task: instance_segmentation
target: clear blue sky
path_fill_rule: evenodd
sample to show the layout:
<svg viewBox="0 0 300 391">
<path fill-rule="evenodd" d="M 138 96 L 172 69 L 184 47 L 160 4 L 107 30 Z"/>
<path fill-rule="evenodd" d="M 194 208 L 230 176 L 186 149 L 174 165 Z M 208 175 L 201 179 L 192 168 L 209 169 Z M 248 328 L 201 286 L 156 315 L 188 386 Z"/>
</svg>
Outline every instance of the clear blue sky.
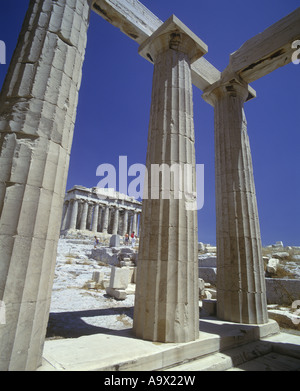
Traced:
<svg viewBox="0 0 300 391">
<path fill-rule="evenodd" d="M 145 163 L 152 82 L 153 66 L 137 54 L 138 45 L 96 14 L 92 13 L 88 37 L 88 42 L 73 143 L 67 189 L 76 184 L 88 187 L 96 186 L 100 179 L 96 174 L 97 165 L 108 163 L 118 167 L 119 156 L 128 156 L 128 166 L 135 163 Z M 285 245 L 300 245 L 300 132 L 299 119 L 300 97 L 300 66 L 292 63 L 251 84 L 257 92 L 257 98 L 245 104 L 253 163 L 263 245 L 269 245 L 281 239 Z M 208 45 L 207 59 L 221 71 L 227 66 L 230 54 L 236 50 L 246 41 L 297 8 L 300 3 L 296 0 L 254 0 L 250 2 L 214 0 L 210 1 L 194 0 L 142 0 L 143 4 L 164 21 L 173 13 Z M 194 103 L 197 164 L 205 164 L 205 205 L 198 213 L 199 241 L 215 244 L 214 140 L 213 109 L 201 99 L 201 91 L 194 88 Z M 2 5 L 0 19 L 0 37 L 7 45 L 7 65 L 0 65 L 0 85 L 2 85 L 18 36 L 30 0 L 4 1 Z"/>
</svg>

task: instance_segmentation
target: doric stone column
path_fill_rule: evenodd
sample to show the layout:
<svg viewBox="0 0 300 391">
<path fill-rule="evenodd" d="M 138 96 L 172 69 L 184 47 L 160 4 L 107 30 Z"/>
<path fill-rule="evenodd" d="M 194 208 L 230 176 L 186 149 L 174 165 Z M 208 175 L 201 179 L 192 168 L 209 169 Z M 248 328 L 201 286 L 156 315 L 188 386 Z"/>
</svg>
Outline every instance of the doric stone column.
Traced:
<svg viewBox="0 0 300 391">
<path fill-rule="evenodd" d="M 0 300 L 4 302 L 6 307 L 6 325 L 0 326 L 0 370 L 35 370 L 41 363 L 43 344 L 47 325 L 59 234 L 73 132 L 86 42 L 89 17 L 89 2 L 85 0 L 70 1 L 66 0 L 31 0 L 28 10 L 0 97 Z"/>
<path fill-rule="evenodd" d="M 129 229 L 129 234 L 131 234 L 133 230 L 133 214 L 131 210 L 130 212 L 128 225 Z"/>
<path fill-rule="evenodd" d="M 83 207 L 81 219 L 80 226 L 80 230 L 86 230 L 87 221 L 88 207 L 88 203 L 87 201 L 83 201 Z"/>
<path fill-rule="evenodd" d="M 137 235 L 140 236 L 141 219 L 141 212 L 138 212 L 138 216 L 137 231 Z"/>
<path fill-rule="evenodd" d="M 134 210 L 133 215 L 132 227 L 132 231 L 135 232 L 136 235 L 137 231 L 137 211 Z"/>
<path fill-rule="evenodd" d="M 98 221 L 98 225 L 97 230 L 98 232 L 102 232 L 102 221 L 103 213 L 103 209 L 102 205 L 99 205 Z"/>
<path fill-rule="evenodd" d="M 204 96 L 215 106 L 215 161 L 216 185 L 217 251 L 217 314 L 220 319 L 236 322 L 252 324 L 266 323 L 268 320 L 266 298 L 266 292 L 259 221 L 253 173 L 252 161 L 247 129 L 247 124 L 243 107 L 248 95 L 248 87 L 233 77 L 230 82 L 223 83 Z"/>
<path fill-rule="evenodd" d="M 93 207 L 94 207 L 92 203 L 88 203 L 88 207 L 87 224 L 87 230 L 91 230 L 92 221 Z"/>
<path fill-rule="evenodd" d="M 140 47 L 140 53 L 154 60 L 154 71 L 146 167 L 148 171 L 148 199 L 143 199 L 142 229 L 140 242 L 133 326 L 136 336 L 148 340 L 164 342 L 187 342 L 199 338 L 199 305 L 197 239 L 197 210 L 187 207 L 185 197 L 177 198 L 175 193 L 174 182 L 181 179 L 181 176 L 170 181 L 169 196 L 162 197 L 167 194 L 162 183 L 151 186 L 153 179 L 152 170 L 154 164 L 170 166 L 174 164 L 191 164 L 195 173 L 195 162 L 193 106 L 191 75 L 191 61 L 201 56 L 205 51 L 205 45 L 188 29 L 177 18 L 173 16 Z M 191 187 L 196 192 L 195 175 L 193 175 Z M 152 190 L 157 190 L 155 199 L 151 199 Z"/>
<path fill-rule="evenodd" d="M 103 233 L 107 234 L 108 233 L 109 217 L 109 207 L 110 206 L 106 205 L 104 210 L 103 223 Z"/>
<path fill-rule="evenodd" d="M 99 204 L 95 204 L 94 207 L 92 222 L 92 232 L 97 232 L 98 226 L 99 207 Z"/>
<path fill-rule="evenodd" d="M 128 223 L 128 209 L 124 209 L 123 222 L 123 233 L 122 231 L 123 236 L 127 233 Z"/>
<path fill-rule="evenodd" d="M 64 204 L 62 217 L 61 230 L 64 230 L 66 226 L 66 222 L 68 214 L 68 211 L 69 203 L 67 200 Z"/>
<path fill-rule="evenodd" d="M 70 221 L 70 229 L 76 229 L 76 226 L 78 214 L 78 200 L 76 199 L 75 198 L 72 202 L 72 211 Z"/>
<path fill-rule="evenodd" d="M 115 207 L 114 210 L 113 223 L 112 234 L 118 234 L 119 218 L 119 208 L 117 207 Z"/>
</svg>

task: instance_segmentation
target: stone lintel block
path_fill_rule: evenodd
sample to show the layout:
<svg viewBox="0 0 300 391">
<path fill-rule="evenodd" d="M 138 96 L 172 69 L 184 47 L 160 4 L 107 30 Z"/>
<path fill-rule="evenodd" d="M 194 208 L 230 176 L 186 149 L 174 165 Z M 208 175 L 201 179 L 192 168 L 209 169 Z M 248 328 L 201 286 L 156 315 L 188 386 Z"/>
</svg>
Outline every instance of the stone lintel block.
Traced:
<svg viewBox="0 0 300 391">
<path fill-rule="evenodd" d="M 188 54 L 191 63 L 195 61 L 207 53 L 208 49 L 207 45 L 174 15 L 173 15 L 161 26 L 148 38 L 142 44 L 139 49 L 139 54 L 146 59 L 154 62 L 158 54 L 170 48 L 174 50 L 180 51 Z"/>
</svg>

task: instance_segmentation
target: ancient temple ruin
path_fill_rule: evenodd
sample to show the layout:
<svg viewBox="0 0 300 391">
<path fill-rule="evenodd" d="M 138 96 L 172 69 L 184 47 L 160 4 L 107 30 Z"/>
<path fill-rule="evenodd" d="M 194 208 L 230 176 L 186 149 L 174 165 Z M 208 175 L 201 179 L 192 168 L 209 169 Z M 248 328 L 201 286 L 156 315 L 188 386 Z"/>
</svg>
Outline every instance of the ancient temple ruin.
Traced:
<svg viewBox="0 0 300 391">
<path fill-rule="evenodd" d="M 66 192 L 64 203 L 61 227 L 61 235 L 67 235 L 71 233 L 77 232 L 77 233 L 98 235 L 99 233 L 106 234 L 117 234 L 123 236 L 135 232 L 137 235 L 139 231 L 139 224 L 141 212 L 141 203 L 134 198 L 115 191 L 106 191 L 109 189 L 100 189 L 96 187 L 92 188 L 86 188 L 82 186 L 75 186 Z"/>
<path fill-rule="evenodd" d="M 251 324 L 267 324 L 266 294 L 262 261 L 260 232 L 253 173 L 244 105 L 248 100 L 255 97 L 255 92 L 249 83 L 292 61 L 293 49 L 292 43 L 300 38 L 300 8 L 248 41 L 230 56 L 229 65 L 222 73 L 203 57 L 207 51 L 207 46 L 177 18 L 172 16 L 164 23 L 136 0 L 31 0 L 14 54 L 0 95 L 0 299 L 6 306 L 6 325 L 0 325 L 0 370 L 34 370 L 40 366 L 49 312 L 57 245 L 61 226 L 66 184 L 81 77 L 86 45 L 90 11 L 94 11 L 116 26 L 140 45 L 139 53 L 154 65 L 154 70 L 147 166 L 154 164 L 195 164 L 192 104 L 192 83 L 203 91 L 205 100 L 215 108 L 216 203 L 218 264 L 217 298 L 218 318 L 228 321 Z M 141 222 L 140 255 L 137 280 L 134 331 L 139 338 L 162 342 L 179 342 L 192 341 L 199 338 L 196 280 L 197 214 L 176 198 L 166 200 L 161 198 L 145 200 Z M 99 210 L 105 213 L 104 202 L 94 203 L 92 213 L 87 202 L 80 204 L 76 195 L 64 213 L 64 228 L 78 229 L 85 228 L 95 231 L 109 229 L 106 218 L 99 222 Z M 126 205 L 117 203 L 114 213 L 112 232 L 126 229 Z M 116 223 L 123 211 L 123 227 Z M 162 86 L 161 77 L 165 78 L 166 84 Z M 190 182 L 194 190 L 194 175 Z"/>
</svg>

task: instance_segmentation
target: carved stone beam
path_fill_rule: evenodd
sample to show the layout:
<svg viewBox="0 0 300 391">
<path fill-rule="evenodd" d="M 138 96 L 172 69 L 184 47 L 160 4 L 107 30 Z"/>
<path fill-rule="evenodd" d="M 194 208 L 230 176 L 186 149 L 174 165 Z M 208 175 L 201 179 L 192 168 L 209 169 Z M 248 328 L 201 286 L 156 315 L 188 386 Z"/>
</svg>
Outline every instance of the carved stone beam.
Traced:
<svg viewBox="0 0 300 391">
<path fill-rule="evenodd" d="M 253 37 L 247 41 L 236 51 L 230 55 L 230 61 L 227 68 L 231 72 L 235 73 L 248 83 L 252 82 L 264 76 L 278 68 L 283 66 L 291 62 L 293 53 L 296 50 L 292 43 L 300 39 L 300 7 L 274 24 L 269 27 L 261 33 Z"/>
<path fill-rule="evenodd" d="M 141 44 L 159 28 L 164 23 L 158 18 L 152 12 L 137 0 L 93 0 L 90 8 L 110 23 L 119 28 L 124 33 L 139 44 Z M 221 72 L 208 62 L 205 58 L 201 57 L 191 65 L 192 71 L 192 83 L 201 90 L 203 90 L 216 82 L 220 79 Z M 153 61 L 148 56 L 148 60 L 153 63 Z"/>
</svg>

